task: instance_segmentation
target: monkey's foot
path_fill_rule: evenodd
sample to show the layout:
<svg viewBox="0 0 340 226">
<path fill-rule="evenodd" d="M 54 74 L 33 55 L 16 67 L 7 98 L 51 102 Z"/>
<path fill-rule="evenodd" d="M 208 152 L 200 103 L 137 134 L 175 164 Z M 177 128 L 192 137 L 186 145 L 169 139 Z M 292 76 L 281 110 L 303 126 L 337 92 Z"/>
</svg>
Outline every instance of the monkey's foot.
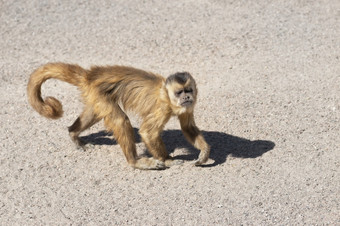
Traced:
<svg viewBox="0 0 340 226">
<path fill-rule="evenodd" d="M 85 150 L 90 149 L 94 147 L 94 144 L 90 143 L 89 143 L 78 137 L 79 138 L 74 138 L 72 139 L 75 144 L 77 149 L 80 150 L 87 151 Z"/>
<path fill-rule="evenodd" d="M 170 159 L 166 159 L 165 161 L 165 165 L 166 167 L 170 167 L 176 165 L 182 165 L 184 162 L 184 160 L 176 159 L 168 158 Z"/>
<path fill-rule="evenodd" d="M 210 150 L 211 149 L 206 149 L 208 150 L 202 150 L 200 153 L 198 160 L 196 160 L 194 164 L 195 166 L 199 166 L 207 162 L 209 158 Z"/>
<path fill-rule="evenodd" d="M 161 170 L 166 168 L 166 166 L 164 162 L 153 158 L 149 158 L 143 157 L 139 159 L 133 164 L 131 165 L 135 168 L 145 170 Z"/>
</svg>

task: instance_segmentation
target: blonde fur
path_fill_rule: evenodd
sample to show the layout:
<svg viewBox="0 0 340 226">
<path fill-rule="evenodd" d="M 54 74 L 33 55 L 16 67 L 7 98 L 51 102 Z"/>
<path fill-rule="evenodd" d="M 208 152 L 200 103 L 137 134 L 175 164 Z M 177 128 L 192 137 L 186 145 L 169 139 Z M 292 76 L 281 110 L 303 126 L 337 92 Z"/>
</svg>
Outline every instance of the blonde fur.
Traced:
<svg viewBox="0 0 340 226">
<path fill-rule="evenodd" d="M 210 151 L 209 145 L 205 141 L 194 121 L 193 110 L 196 101 L 197 91 L 195 82 L 189 73 L 176 74 L 166 79 L 159 75 L 130 67 L 120 66 L 93 67 L 89 70 L 84 69 L 77 65 L 61 63 L 49 63 L 39 68 L 31 74 L 27 89 L 29 102 L 36 111 L 45 117 L 55 119 L 60 118 L 63 112 L 61 103 L 53 97 L 47 97 L 44 101 L 41 96 L 41 86 L 48 79 L 53 78 L 61 80 L 77 86 L 81 91 L 85 107 L 83 112 L 69 128 L 69 132 L 72 139 L 76 144 L 83 147 L 85 143 L 78 137 L 81 132 L 103 119 L 108 130 L 112 132 L 122 149 L 129 164 L 135 168 L 144 169 L 162 169 L 181 162 L 170 159 L 160 135 L 165 125 L 172 115 L 178 115 L 184 135 L 195 147 L 202 150 L 196 165 L 200 165 L 207 161 Z M 153 158 L 137 157 L 133 129 L 125 111 L 134 111 L 144 120 L 139 131 L 142 138 Z"/>
</svg>

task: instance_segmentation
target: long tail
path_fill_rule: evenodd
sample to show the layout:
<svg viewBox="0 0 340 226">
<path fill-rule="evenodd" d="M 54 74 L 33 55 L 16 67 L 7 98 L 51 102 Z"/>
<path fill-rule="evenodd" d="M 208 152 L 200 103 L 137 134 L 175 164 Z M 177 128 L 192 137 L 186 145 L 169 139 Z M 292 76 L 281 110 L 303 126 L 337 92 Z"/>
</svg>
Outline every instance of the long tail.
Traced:
<svg viewBox="0 0 340 226">
<path fill-rule="evenodd" d="M 41 87 L 44 82 L 48 79 L 52 78 L 61 80 L 67 82 L 76 86 L 80 86 L 85 80 L 86 75 L 87 71 L 79 66 L 75 65 L 60 63 L 49 63 L 39 68 L 32 73 L 29 80 L 27 89 L 29 102 L 36 111 L 40 114 L 48 118 L 57 119 L 61 117 L 63 113 L 62 104 L 56 98 L 52 97 L 46 97 L 44 101 L 41 96 Z"/>
</svg>

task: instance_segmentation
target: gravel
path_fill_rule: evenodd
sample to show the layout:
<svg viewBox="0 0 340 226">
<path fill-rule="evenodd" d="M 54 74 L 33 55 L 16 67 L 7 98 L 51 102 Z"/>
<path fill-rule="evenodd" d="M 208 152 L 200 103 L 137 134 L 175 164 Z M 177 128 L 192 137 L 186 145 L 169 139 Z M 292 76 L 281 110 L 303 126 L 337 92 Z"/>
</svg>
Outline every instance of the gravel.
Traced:
<svg viewBox="0 0 340 226">
<path fill-rule="evenodd" d="M 335 0 L 315 1 L 216 1 L 210 0 L 186 1 L 134 1 L 130 0 L 112 1 L 65 1 L 19 1 L 0 1 L 0 141 L 0 220 L 2 225 L 340 225 L 339 133 L 340 129 L 340 2 Z M 49 120 L 40 116 L 27 104 L 26 87 L 30 73 L 40 65 L 56 61 L 75 63 L 87 68 L 93 65 L 119 64 L 132 66 L 164 75 L 179 71 L 190 71 L 196 79 L 199 90 L 199 98 L 195 113 L 196 122 L 212 148 L 211 158 L 205 167 L 194 167 L 193 162 L 199 153 L 186 142 L 175 118 L 170 120 L 162 137 L 171 155 L 186 160 L 184 164 L 161 171 L 139 171 L 129 167 L 120 148 L 100 123 L 85 132 L 83 138 L 96 142 L 95 146 L 86 151 L 76 150 L 66 131 L 83 109 L 77 88 L 63 82 L 52 80 L 45 83 L 42 93 L 60 99 L 66 114 L 59 120 Z M 131 114 L 132 124 L 138 132 L 140 119 Z M 140 154 L 145 153 L 145 146 L 137 139 L 137 149 Z"/>
</svg>

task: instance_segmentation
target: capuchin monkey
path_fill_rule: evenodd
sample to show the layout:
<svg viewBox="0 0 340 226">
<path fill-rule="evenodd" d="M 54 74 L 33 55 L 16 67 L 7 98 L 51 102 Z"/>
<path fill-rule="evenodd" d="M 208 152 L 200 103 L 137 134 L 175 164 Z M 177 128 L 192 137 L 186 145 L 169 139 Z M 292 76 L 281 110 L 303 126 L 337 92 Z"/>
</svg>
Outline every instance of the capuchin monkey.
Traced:
<svg viewBox="0 0 340 226">
<path fill-rule="evenodd" d="M 44 101 L 41 96 L 41 86 L 48 79 L 52 78 L 62 80 L 80 88 L 85 106 L 83 112 L 68 129 L 71 138 L 77 146 L 84 147 L 85 143 L 79 137 L 80 133 L 89 128 L 103 118 L 107 131 L 112 131 L 117 143 L 121 146 L 127 161 L 132 167 L 140 169 L 163 169 L 184 162 L 180 160 L 175 160 L 170 157 L 161 138 L 161 134 L 165 125 L 169 120 L 171 116 L 177 116 L 182 130 L 187 140 L 200 151 L 199 158 L 194 164 L 198 166 L 209 160 L 210 148 L 195 123 L 193 113 L 197 95 L 196 82 L 188 72 L 181 72 L 171 75 L 166 79 L 159 75 L 130 67 L 120 66 L 109 66 L 103 67 L 95 66 L 88 70 L 76 65 L 61 63 L 49 63 L 39 68 L 31 74 L 27 89 L 29 102 L 38 113 L 48 118 L 57 119 L 61 117 L 63 112 L 61 103 L 53 97 L 47 97 Z M 143 119 L 139 131 L 141 137 L 152 157 L 137 157 L 134 133 L 133 128 L 125 111 L 133 111 Z"/>
</svg>

